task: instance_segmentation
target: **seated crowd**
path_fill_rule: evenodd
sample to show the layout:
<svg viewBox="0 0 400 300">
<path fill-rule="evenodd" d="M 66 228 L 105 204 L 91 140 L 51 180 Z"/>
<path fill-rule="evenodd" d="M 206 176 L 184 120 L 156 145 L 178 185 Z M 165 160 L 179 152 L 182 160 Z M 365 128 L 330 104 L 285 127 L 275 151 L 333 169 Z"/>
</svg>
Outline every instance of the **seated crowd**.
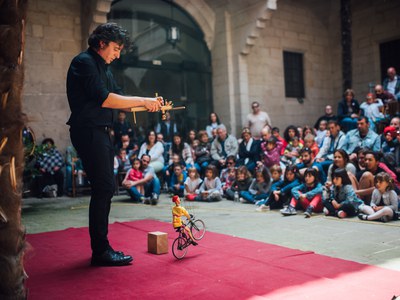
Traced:
<svg viewBox="0 0 400 300">
<path fill-rule="evenodd" d="M 399 203 L 400 184 L 398 180 L 400 172 L 400 121 L 398 107 L 398 92 L 395 97 L 385 89 L 385 85 L 375 85 L 375 93 L 368 93 L 363 103 L 359 104 L 352 89 L 346 90 L 338 106 L 338 112 L 335 116 L 330 105 L 326 106 L 325 114 L 318 119 L 314 126 L 286 126 L 281 137 L 279 128 L 272 126 L 268 116 L 264 111 L 266 123 L 261 127 L 250 121 L 258 118 L 249 118 L 249 126 L 242 129 L 240 139 L 229 133 L 216 114 L 211 112 L 209 125 L 203 130 L 189 130 L 187 139 L 181 135 L 170 116 L 141 138 L 134 133 L 125 119 L 125 113 L 121 111 L 114 129 L 116 153 L 115 160 L 115 172 L 122 187 L 126 189 L 133 201 L 148 204 L 156 204 L 161 191 L 182 197 L 189 201 L 220 201 L 224 199 L 254 204 L 258 211 L 278 209 L 285 216 L 297 214 L 297 210 L 303 210 L 305 217 L 311 217 L 313 213 L 323 213 L 341 218 L 357 215 L 361 220 L 375 220 L 388 221 L 397 218 Z M 252 105 L 254 116 L 260 113 L 259 104 L 255 101 Z"/>
</svg>

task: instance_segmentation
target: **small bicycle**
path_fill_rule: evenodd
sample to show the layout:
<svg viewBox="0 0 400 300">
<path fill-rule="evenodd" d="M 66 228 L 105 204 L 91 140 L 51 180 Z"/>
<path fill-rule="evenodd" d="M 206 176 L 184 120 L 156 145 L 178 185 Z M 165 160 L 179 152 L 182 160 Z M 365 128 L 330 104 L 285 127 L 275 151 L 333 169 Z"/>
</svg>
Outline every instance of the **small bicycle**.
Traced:
<svg viewBox="0 0 400 300">
<path fill-rule="evenodd" d="M 185 227 L 188 226 L 192 235 L 195 240 L 200 240 L 204 237 L 206 230 L 205 223 L 200 219 L 195 219 L 193 215 L 191 215 L 191 220 L 187 220 L 183 227 L 178 227 L 176 231 L 180 234 L 174 241 L 172 245 L 172 250 L 174 257 L 178 259 L 182 259 L 186 255 L 188 246 L 191 245 L 191 240 L 189 236 L 185 232 Z"/>
</svg>

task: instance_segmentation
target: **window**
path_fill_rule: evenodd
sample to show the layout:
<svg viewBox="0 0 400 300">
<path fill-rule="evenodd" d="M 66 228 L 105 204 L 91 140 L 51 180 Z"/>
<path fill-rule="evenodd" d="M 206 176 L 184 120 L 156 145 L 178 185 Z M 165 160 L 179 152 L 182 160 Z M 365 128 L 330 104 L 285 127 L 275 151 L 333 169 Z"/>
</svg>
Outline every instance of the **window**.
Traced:
<svg viewBox="0 0 400 300">
<path fill-rule="evenodd" d="M 285 51 L 283 52 L 284 66 L 285 88 L 285 93 L 286 97 L 303 98 L 305 97 L 304 89 L 303 68 L 303 54 L 301 53 L 289 52 Z"/>
</svg>

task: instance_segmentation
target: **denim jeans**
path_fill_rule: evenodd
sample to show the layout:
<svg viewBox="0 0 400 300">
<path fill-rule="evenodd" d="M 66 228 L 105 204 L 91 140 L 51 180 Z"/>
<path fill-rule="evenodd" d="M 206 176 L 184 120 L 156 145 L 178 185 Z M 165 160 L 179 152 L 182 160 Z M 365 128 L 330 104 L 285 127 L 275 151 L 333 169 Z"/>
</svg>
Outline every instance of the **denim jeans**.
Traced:
<svg viewBox="0 0 400 300">
<path fill-rule="evenodd" d="M 140 201 L 140 198 L 145 197 L 151 197 L 153 193 L 159 195 L 161 186 L 160 185 L 160 181 L 157 177 L 153 177 L 153 179 L 148 182 L 144 185 L 145 195 L 143 195 L 139 192 L 135 186 L 134 186 L 129 189 L 127 189 L 128 194 L 129 194 L 133 201 Z"/>
<path fill-rule="evenodd" d="M 269 195 L 268 193 L 263 194 L 259 194 L 255 195 L 252 194 L 248 191 L 241 191 L 239 195 L 244 199 L 251 203 L 254 203 L 258 201 L 259 200 L 266 199 L 270 196 Z"/>
</svg>

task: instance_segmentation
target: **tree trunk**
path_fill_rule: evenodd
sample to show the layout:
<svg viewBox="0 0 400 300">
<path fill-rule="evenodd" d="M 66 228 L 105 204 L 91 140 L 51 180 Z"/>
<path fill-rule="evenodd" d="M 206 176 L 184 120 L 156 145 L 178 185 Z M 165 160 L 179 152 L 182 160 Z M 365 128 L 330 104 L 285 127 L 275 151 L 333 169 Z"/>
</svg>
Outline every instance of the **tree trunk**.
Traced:
<svg viewBox="0 0 400 300">
<path fill-rule="evenodd" d="M 25 281 L 26 277 L 23 266 L 23 258 L 25 246 L 25 233 L 21 221 L 22 179 L 22 175 L 24 166 L 22 140 L 21 134 L 24 124 L 24 117 L 21 111 L 21 95 L 23 83 L 23 63 L 24 35 L 27 0 L 0 0 L 0 196 L 0 299 L 26 299 Z"/>
</svg>

